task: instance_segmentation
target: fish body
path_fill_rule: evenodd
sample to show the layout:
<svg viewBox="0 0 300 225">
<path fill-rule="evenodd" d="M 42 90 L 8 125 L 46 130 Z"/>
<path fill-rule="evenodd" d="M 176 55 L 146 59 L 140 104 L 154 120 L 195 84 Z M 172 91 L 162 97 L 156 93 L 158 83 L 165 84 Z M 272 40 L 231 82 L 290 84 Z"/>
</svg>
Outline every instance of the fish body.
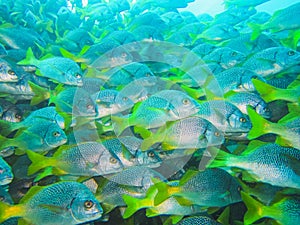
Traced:
<svg viewBox="0 0 300 225">
<path fill-rule="evenodd" d="M 171 196 L 178 196 L 186 199 L 189 205 L 194 205 L 218 207 L 228 205 L 237 202 L 241 201 L 240 190 L 240 186 L 238 182 L 229 174 L 223 170 L 219 169 L 207 169 L 203 171 L 198 171 L 190 177 L 190 179 L 181 178 L 178 186 L 170 186 L 163 182 L 158 183 L 154 184 L 158 191 L 155 197 L 155 204 L 159 203 Z M 188 174 L 184 175 L 188 177 Z"/>
<path fill-rule="evenodd" d="M 0 143 L 1 149 L 8 147 L 13 146 L 17 147 L 22 150 L 27 150 L 29 149 L 33 151 L 40 152 L 45 152 L 66 143 L 67 139 L 65 132 L 55 123 L 50 122 L 42 119 L 31 126 L 25 129 L 20 129 L 16 135 L 12 138 L 6 138 L 0 135 Z"/>
<path fill-rule="evenodd" d="M 30 196 L 23 202 L 17 205 L 8 205 L 0 202 L 3 210 L 0 215 L 1 221 L 5 221 L 7 219 L 15 217 L 22 217 L 27 222 L 35 224 L 55 225 L 60 224 L 74 224 L 82 223 L 100 218 L 103 214 L 103 210 L 99 203 L 95 198 L 92 192 L 83 184 L 76 182 L 60 182 L 44 187 L 31 188 L 31 192 L 32 196 Z"/>
<path fill-rule="evenodd" d="M 208 121 L 202 118 L 195 116 L 197 117 L 189 117 L 179 120 L 171 122 L 166 122 L 166 127 L 163 127 L 157 131 L 152 135 L 144 140 L 141 145 L 141 150 L 146 150 L 150 148 L 153 144 L 158 142 L 162 142 L 162 148 L 166 150 L 178 149 L 200 148 L 204 148 L 213 145 L 218 145 L 223 143 L 224 137 L 222 133 L 213 125 Z"/>
<path fill-rule="evenodd" d="M 255 88 L 253 84 L 252 79 L 256 79 L 264 81 L 266 80 L 261 76 L 257 74 L 250 70 L 246 69 L 242 67 L 233 67 L 216 74 L 214 74 L 214 79 L 209 82 L 206 88 L 217 95 L 221 94 L 215 91 L 220 91 L 213 87 L 215 87 L 219 86 L 221 91 L 225 94 L 230 91 L 241 92 L 254 92 Z"/>
<path fill-rule="evenodd" d="M 69 85 L 82 86 L 82 72 L 80 68 L 77 63 L 70 59 L 62 57 L 53 57 L 42 60 L 40 60 L 36 59 L 33 53 L 31 48 L 29 48 L 27 52 L 26 59 L 23 60 L 17 63 L 20 65 L 32 65 L 36 66 L 38 70 L 36 74 L 46 77 L 55 81 Z"/>
<path fill-rule="evenodd" d="M 300 176 L 296 173 L 299 169 L 299 159 L 300 155 L 298 150 L 294 148 L 283 147 L 278 145 L 274 143 L 265 143 L 253 142 L 253 145 L 249 145 L 247 150 L 240 155 L 235 155 L 227 153 L 223 151 L 219 151 L 216 157 L 213 162 L 208 166 L 211 168 L 217 167 L 232 168 L 239 168 L 244 171 L 248 174 L 245 179 L 255 180 L 256 181 L 268 183 L 272 185 L 283 187 L 299 188 L 300 180 Z"/>
<path fill-rule="evenodd" d="M 264 77 L 272 75 L 280 72 L 290 67 L 295 65 L 299 62 L 300 58 L 300 53 L 289 48 L 285 47 L 270 47 L 272 48 L 265 49 L 261 51 L 256 53 L 249 58 L 243 63 L 243 67 L 252 71 Z"/>
<path fill-rule="evenodd" d="M 45 108 L 38 109 L 32 112 L 23 120 L 18 122 L 4 121 L 0 121 L 1 126 L 2 128 L 0 133 L 4 135 L 7 135 L 13 131 L 22 128 L 30 127 L 31 126 L 35 123 L 37 122 L 41 122 L 41 120 L 45 120 L 49 122 L 52 122 L 58 125 L 61 129 L 65 129 L 64 118 L 57 113 L 55 109 L 55 107 L 43 107 Z"/>
<path fill-rule="evenodd" d="M 28 173 L 32 174 L 44 168 L 53 166 L 57 169 L 52 172 L 59 175 L 68 174 L 78 176 L 93 176 L 104 175 L 121 171 L 123 167 L 120 161 L 116 158 L 106 149 L 104 145 L 96 142 L 86 142 L 65 148 L 63 147 L 54 154 L 53 157 L 46 157 L 33 152 L 28 151 L 27 153 L 32 163 L 28 169 Z"/>
<path fill-rule="evenodd" d="M 238 64 L 242 62 L 246 59 L 246 55 L 245 54 L 234 50 L 228 47 L 220 47 L 218 48 L 217 48 L 207 55 L 203 57 L 204 62 L 208 63 L 211 62 L 215 62 L 221 65 L 224 69 L 228 69 L 233 67 Z"/>
<path fill-rule="evenodd" d="M 183 92 L 175 90 L 164 90 L 155 94 L 148 98 L 140 104 L 138 108 L 127 118 L 123 117 L 112 117 L 112 119 L 115 123 L 114 128 L 118 136 L 126 127 L 135 125 L 140 126 L 147 128 L 153 128 L 158 127 L 164 125 L 168 121 L 172 121 L 189 116 L 197 112 L 198 103 L 193 99 Z"/>
</svg>

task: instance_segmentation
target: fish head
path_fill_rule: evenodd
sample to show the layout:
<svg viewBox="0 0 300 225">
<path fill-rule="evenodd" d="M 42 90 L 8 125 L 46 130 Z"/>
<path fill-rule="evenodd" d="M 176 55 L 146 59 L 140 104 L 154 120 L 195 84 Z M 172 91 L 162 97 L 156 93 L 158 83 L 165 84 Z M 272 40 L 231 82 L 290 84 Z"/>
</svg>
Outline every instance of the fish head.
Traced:
<svg viewBox="0 0 300 225">
<path fill-rule="evenodd" d="M 284 67 L 295 65 L 299 63 L 300 61 L 300 52 L 293 50 L 289 48 L 283 47 L 278 47 L 274 54 L 274 57 L 276 61 L 275 63 L 279 65 L 280 66 L 286 66 Z"/>
<path fill-rule="evenodd" d="M 4 82 L 17 82 L 19 78 L 18 77 L 15 71 L 7 62 L 2 59 L 0 59 L 0 80 Z"/>
<path fill-rule="evenodd" d="M 100 204 L 89 190 L 83 190 L 76 195 L 72 200 L 70 205 L 70 209 L 72 214 L 72 217 L 77 221 L 81 223 L 93 220 L 100 218 L 103 214 L 103 210 Z"/>
<path fill-rule="evenodd" d="M 49 146 L 54 148 L 59 146 L 67 142 L 67 137 L 64 131 L 55 123 L 49 123 L 49 125 L 44 137 L 44 142 Z"/>
<path fill-rule="evenodd" d="M 13 179 L 13 174 L 11 168 L 5 160 L 1 157 L 0 158 L 0 185 L 3 186 L 1 185 L 6 185 L 10 183 Z"/>
<path fill-rule="evenodd" d="M 260 103 L 259 101 L 255 107 L 255 111 L 259 114 L 265 118 L 271 118 L 272 114 L 272 113 L 267 103 L 263 101 L 260 101 Z"/>
<path fill-rule="evenodd" d="M 153 150 L 149 150 L 145 152 L 139 151 L 138 150 L 135 157 L 138 162 L 139 165 L 146 165 L 151 167 L 158 166 L 159 166 L 162 161 L 158 154 L 154 151 Z"/>
<path fill-rule="evenodd" d="M 244 114 L 237 109 L 238 110 L 233 111 L 231 115 L 229 116 L 228 121 L 230 126 L 232 130 L 235 130 L 241 132 L 247 132 L 251 129 L 252 125 L 248 116 Z"/>
<path fill-rule="evenodd" d="M 119 158 L 116 156 L 110 153 L 109 150 L 104 147 L 105 148 L 100 149 L 99 151 L 100 151 L 98 160 L 97 164 L 94 169 L 95 169 L 97 174 L 100 174 L 105 175 L 117 172 L 119 172 L 123 169 L 123 165 Z"/>
<path fill-rule="evenodd" d="M 205 133 L 207 141 L 207 144 L 208 146 L 219 145 L 223 143 L 225 139 L 224 136 L 223 132 L 219 130 L 212 124 L 208 122 L 209 123 L 207 127 L 207 129 Z"/>
</svg>

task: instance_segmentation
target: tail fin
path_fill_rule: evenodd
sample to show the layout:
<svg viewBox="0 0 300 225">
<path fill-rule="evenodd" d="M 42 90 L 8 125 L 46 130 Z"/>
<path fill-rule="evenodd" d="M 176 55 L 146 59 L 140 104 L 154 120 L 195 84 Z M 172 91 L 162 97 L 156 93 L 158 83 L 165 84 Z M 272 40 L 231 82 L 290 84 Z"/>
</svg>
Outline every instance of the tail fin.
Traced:
<svg viewBox="0 0 300 225">
<path fill-rule="evenodd" d="M 49 99 L 50 97 L 50 92 L 46 89 L 41 87 L 30 81 L 28 81 L 28 83 L 35 95 L 34 96 L 31 100 L 30 104 L 33 106 L 34 105 L 36 105 L 45 100 Z"/>
<path fill-rule="evenodd" d="M 178 193 L 180 191 L 180 187 L 175 186 L 173 187 L 168 185 L 167 183 L 163 182 L 157 182 L 159 183 L 155 183 L 154 186 L 157 190 L 157 193 L 155 197 L 154 198 L 154 204 L 155 206 L 161 203 L 167 199 L 174 194 Z"/>
<path fill-rule="evenodd" d="M 144 199 L 138 199 L 128 195 L 122 195 L 123 199 L 127 206 L 127 207 L 123 215 L 123 218 L 126 219 L 133 215 L 136 211 L 140 210 L 140 209 L 149 207 L 153 205 L 153 202 L 150 202 L 152 201 L 146 198 Z"/>
<path fill-rule="evenodd" d="M 7 138 L 3 136 L 0 135 L 0 151 L 5 148 L 8 147 L 16 147 L 18 146 L 13 143 L 13 141 L 14 139 Z"/>
<path fill-rule="evenodd" d="M 261 30 L 261 26 L 260 24 L 248 23 L 247 25 L 251 28 L 253 32 L 252 31 L 251 40 L 252 41 L 258 38 L 258 37 L 261 33 L 262 29 Z"/>
<path fill-rule="evenodd" d="M 0 202 L 0 223 L 1 223 L 9 219 L 9 218 L 18 217 L 22 216 L 23 215 L 25 211 L 21 204 L 17 205 L 10 205 L 1 201 Z"/>
<path fill-rule="evenodd" d="M 229 153 L 225 152 L 221 150 L 219 150 L 214 159 L 207 167 L 208 168 L 214 168 L 225 167 L 229 166 L 234 163 L 234 158 L 235 156 Z"/>
<path fill-rule="evenodd" d="M 19 65 L 29 65 L 38 66 L 39 62 L 39 60 L 35 58 L 34 54 L 31 48 L 29 47 L 26 53 L 26 58 L 22 60 L 17 63 Z"/>
<path fill-rule="evenodd" d="M 247 136 L 247 138 L 251 140 L 263 135 L 270 132 L 271 131 L 271 127 L 273 124 L 273 123 L 265 119 L 257 113 L 256 112 L 255 110 L 250 107 L 247 107 L 247 111 L 251 122 L 252 123 L 252 127 L 249 132 Z"/>
<path fill-rule="evenodd" d="M 267 103 L 273 101 L 277 99 L 278 91 L 280 91 L 280 89 L 268 84 L 257 79 L 252 79 L 252 82 L 255 88 L 259 93 L 261 98 L 267 102 Z"/>
<path fill-rule="evenodd" d="M 56 161 L 52 159 L 54 158 L 49 158 L 34 152 L 29 150 L 26 151 L 28 157 L 32 162 L 32 163 L 28 168 L 28 175 L 31 175 L 35 173 L 40 170 L 49 166 L 53 166 L 53 165 L 55 162 Z"/>
<path fill-rule="evenodd" d="M 9 134 L 15 130 L 20 129 L 18 128 L 22 127 L 22 123 L 20 122 L 13 122 L 2 120 L 0 120 L 0 133 L 5 136 L 9 135 Z"/>
<path fill-rule="evenodd" d="M 244 216 L 244 223 L 245 225 L 252 224 L 256 221 L 263 217 L 264 217 L 263 210 L 267 207 L 263 205 L 263 204 L 251 197 L 249 195 L 242 191 L 241 193 L 242 199 L 248 209 Z"/>
</svg>

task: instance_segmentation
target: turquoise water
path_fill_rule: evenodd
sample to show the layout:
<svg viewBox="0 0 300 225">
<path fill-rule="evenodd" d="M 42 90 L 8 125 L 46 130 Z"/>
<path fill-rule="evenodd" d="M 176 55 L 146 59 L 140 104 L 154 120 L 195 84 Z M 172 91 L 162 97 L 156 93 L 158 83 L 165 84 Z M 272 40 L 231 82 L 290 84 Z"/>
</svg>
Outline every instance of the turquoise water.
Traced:
<svg viewBox="0 0 300 225">
<path fill-rule="evenodd" d="M 299 13 L 300 2 L 296 0 L 210 0 L 133 0 L 69 0 L 0 0 L 0 157 L 0 224 L 31 224 L 35 225 L 68 224 L 181 225 L 208 224 L 300 224 L 300 192 L 300 141 L 299 93 L 300 55 L 299 49 L 300 31 Z M 74 192 L 68 190 L 67 182 L 74 182 Z M 81 183 L 90 189 L 82 188 Z"/>
</svg>

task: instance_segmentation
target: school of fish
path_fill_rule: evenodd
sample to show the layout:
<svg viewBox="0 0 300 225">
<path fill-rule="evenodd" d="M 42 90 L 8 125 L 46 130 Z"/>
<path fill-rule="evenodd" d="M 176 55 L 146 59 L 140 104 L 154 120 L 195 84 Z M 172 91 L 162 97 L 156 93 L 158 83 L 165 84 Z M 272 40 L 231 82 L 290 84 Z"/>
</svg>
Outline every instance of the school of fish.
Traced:
<svg viewBox="0 0 300 225">
<path fill-rule="evenodd" d="M 85 2 L 80 0 L 0 0 L 0 225 L 63 225 L 67 224 L 182 225 L 210 224 L 237 225 L 243 224 L 284 225 L 300 224 L 300 19 L 300 2 L 278 9 L 272 14 L 256 10 L 256 6 L 277 0 L 223 0 L 224 11 L 213 16 L 207 13 L 196 15 L 184 9 L 195 0 L 90 0 Z"/>
</svg>

